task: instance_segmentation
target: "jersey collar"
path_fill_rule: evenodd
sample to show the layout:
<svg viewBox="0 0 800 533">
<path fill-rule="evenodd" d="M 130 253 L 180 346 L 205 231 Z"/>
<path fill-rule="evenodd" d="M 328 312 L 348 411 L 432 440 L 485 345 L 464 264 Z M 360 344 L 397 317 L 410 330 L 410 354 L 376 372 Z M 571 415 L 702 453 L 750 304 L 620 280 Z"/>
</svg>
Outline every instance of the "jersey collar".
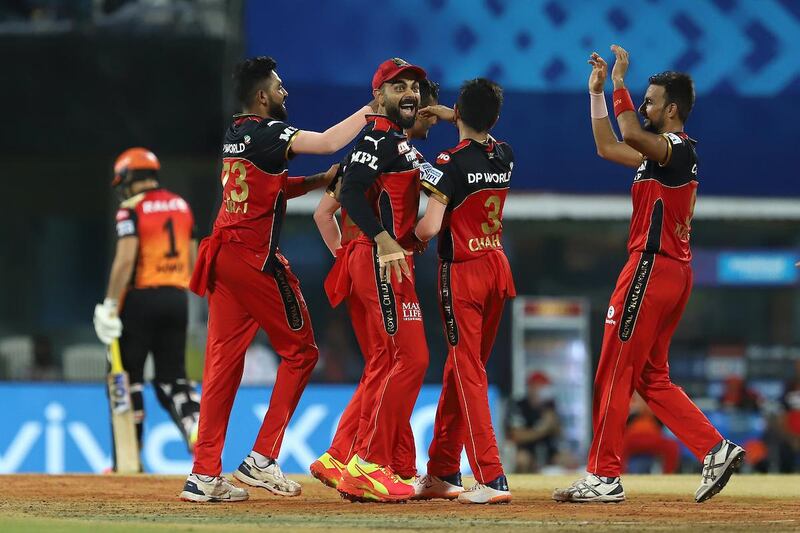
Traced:
<svg viewBox="0 0 800 533">
<path fill-rule="evenodd" d="M 390 119 L 386 115 L 376 114 L 367 114 L 365 117 L 367 123 L 373 122 L 377 128 L 387 130 L 385 131 L 394 130 L 402 132 L 402 128 Z"/>
</svg>

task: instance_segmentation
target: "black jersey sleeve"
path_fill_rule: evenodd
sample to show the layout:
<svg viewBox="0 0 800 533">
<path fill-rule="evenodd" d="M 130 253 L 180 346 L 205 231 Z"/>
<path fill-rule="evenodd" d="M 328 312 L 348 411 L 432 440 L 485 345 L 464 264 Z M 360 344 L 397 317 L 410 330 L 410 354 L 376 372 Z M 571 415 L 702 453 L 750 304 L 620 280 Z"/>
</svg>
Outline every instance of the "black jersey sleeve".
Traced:
<svg viewBox="0 0 800 533">
<path fill-rule="evenodd" d="M 348 215 L 364 234 L 371 239 L 385 230 L 381 223 L 371 208 L 366 197 L 366 193 L 382 171 L 391 165 L 394 160 L 398 156 L 397 143 L 385 132 L 368 131 L 359 140 L 352 152 L 343 175 L 340 202 L 347 211 Z"/>
<path fill-rule="evenodd" d="M 442 152 L 437 157 L 435 165 L 424 163 L 421 170 L 421 184 L 425 191 L 430 196 L 435 196 L 446 205 L 450 204 L 454 197 L 455 189 L 458 177 L 456 166 L 452 160 L 452 156 L 446 152 Z"/>
<path fill-rule="evenodd" d="M 252 139 L 248 146 L 246 154 L 253 162 L 267 172 L 276 172 L 276 169 L 283 169 L 285 162 L 293 156 L 291 152 L 291 145 L 300 130 L 281 121 L 263 121 L 254 132 Z"/>
<path fill-rule="evenodd" d="M 116 231 L 118 239 L 131 236 L 138 236 L 137 218 L 135 209 L 120 207 L 116 214 Z"/>
<path fill-rule="evenodd" d="M 660 163 L 660 166 L 667 168 L 678 170 L 689 170 L 689 166 L 691 161 L 691 149 L 688 140 L 682 138 L 674 133 L 664 133 L 663 136 L 667 143 L 667 155 L 664 162 Z"/>
</svg>

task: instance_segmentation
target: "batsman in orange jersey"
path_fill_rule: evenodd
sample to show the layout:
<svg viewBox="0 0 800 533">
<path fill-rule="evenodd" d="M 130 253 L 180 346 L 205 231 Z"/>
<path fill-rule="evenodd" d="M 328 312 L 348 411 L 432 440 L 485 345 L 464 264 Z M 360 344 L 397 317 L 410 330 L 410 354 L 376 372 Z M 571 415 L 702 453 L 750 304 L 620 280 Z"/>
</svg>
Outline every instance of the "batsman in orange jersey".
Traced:
<svg viewBox="0 0 800 533">
<path fill-rule="evenodd" d="M 242 483 L 283 496 L 298 496 L 302 486 L 285 476 L 276 461 L 289 423 L 318 358 L 310 317 L 299 283 L 279 247 L 287 200 L 328 184 L 337 170 L 336 164 L 324 173 L 306 177 L 288 177 L 288 163 L 297 153 L 330 154 L 346 146 L 362 128 L 371 109 L 368 105 L 322 133 L 302 130 L 287 124 L 286 90 L 271 57 L 258 57 L 239 62 L 233 77 L 242 112 L 234 116 L 221 148 L 222 167 L 221 178 L 223 199 L 210 237 L 202 241 L 190 288 L 199 295 L 208 294 L 209 309 L 208 332 L 199 429 L 194 465 L 180 496 L 184 500 L 197 502 L 246 500 L 249 493 L 221 477 L 221 456 L 233 401 L 243 373 L 245 351 L 261 327 L 281 359 L 269 406 L 251 452 L 233 474 Z"/>
<path fill-rule="evenodd" d="M 606 315 L 602 349 L 595 378 L 593 400 L 593 436 L 587 462 L 587 475 L 566 488 L 554 490 L 553 500 L 567 502 L 620 502 L 626 498 L 620 478 L 626 421 L 633 392 L 638 392 L 658 419 L 703 463 L 701 483 L 695 493 L 696 503 L 706 501 L 723 489 L 731 476 L 743 462 L 745 450 L 723 437 L 680 387 L 672 382 L 669 375 L 668 354 L 672 336 L 679 323 L 692 289 L 692 277 L 690 240 L 692 220 L 699 181 L 696 142 L 683 129 L 695 102 L 694 83 L 688 74 L 670 71 L 651 76 L 643 101 L 637 112 L 625 83 L 629 60 L 628 52 L 616 45 L 610 48 L 616 57 L 612 73 L 614 111 L 623 139 L 619 142 L 611 125 L 603 92 L 608 64 L 595 52 L 589 59 L 592 70 L 589 80 L 591 123 L 598 154 L 604 158 L 635 169 L 631 191 L 633 207 L 628 243 L 629 258 L 618 278 Z"/>
<path fill-rule="evenodd" d="M 488 401 L 488 382 L 485 368 L 495 340 L 506 300 L 516 295 L 511 270 L 502 245 L 503 210 L 511 182 L 514 157 L 511 146 L 494 138 L 488 133 L 498 120 L 503 98 L 501 86 L 483 77 L 463 83 L 454 110 L 439 106 L 422 110 L 421 114 L 437 114 L 441 120 L 456 122 L 460 142 L 454 147 L 439 154 L 433 169 L 422 176 L 422 185 L 430 197 L 425 214 L 414 230 L 419 241 L 426 242 L 438 234 L 439 272 L 439 296 L 448 351 L 426 474 L 415 481 L 415 499 L 455 499 L 464 504 L 508 503 L 512 499 L 500 458 Z M 461 453 L 464 448 L 477 483 L 467 491 L 463 490 L 460 472 Z"/>
<path fill-rule="evenodd" d="M 197 243 L 194 233 L 194 218 L 188 203 L 178 195 L 160 186 L 158 178 L 160 163 L 154 153 L 144 148 L 132 148 L 122 153 L 115 162 L 113 186 L 123 200 L 116 214 L 117 247 L 104 302 L 95 307 L 94 322 L 97 335 L 104 344 L 109 344 L 118 337 L 123 367 L 129 373 L 131 398 L 140 450 L 142 440 L 144 415 L 143 390 L 145 359 L 152 352 L 155 365 L 155 392 L 160 405 L 167 410 L 192 451 L 195 443 L 200 401 L 185 372 L 185 353 L 187 318 L 187 290 L 197 251 Z"/>
</svg>

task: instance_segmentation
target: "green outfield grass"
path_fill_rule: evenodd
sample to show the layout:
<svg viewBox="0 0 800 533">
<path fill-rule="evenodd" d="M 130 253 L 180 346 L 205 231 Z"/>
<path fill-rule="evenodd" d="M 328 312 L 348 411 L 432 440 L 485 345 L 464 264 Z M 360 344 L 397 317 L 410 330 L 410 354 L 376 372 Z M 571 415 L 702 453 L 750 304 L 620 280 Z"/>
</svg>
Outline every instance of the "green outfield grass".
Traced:
<svg viewBox="0 0 800 533">
<path fill-rule="evenodd" d="M 692 497 L 700 476 L 628 476 L 623 479 L 628 501 L 621 504 L 556 504 L 549 499 L 552 488 L 569 484 L 576 476 L 510 476 L 510 484 L 515 500 L 508 506 L 466 506 L 451 502 L 410 502 L 406 504 L 352 504 L 341 501 L 335 491 L 324 487 L 310 477 L 292 476 L 303 484 L 304 494 L 297 498 L 278 498 L 261 491 L 251 491 L 251 500 L 233 504 L 189 504 L 176 500 L 183 478 L 160 476 L 3 476 L 6 489 L 0 503 L 0 531 L 4 533 L 40 531 L 56 532 L 217 531 L 244 533 L 274 529 L 285 531 L 320 529 L 339 531 L 359 530 L 421 531 L 545 530 L 554 531 L 703 531 L 800 531 L 800 476 L 735 476 L 723 493 L 705 504 L 695 504 Z"/>
</svg>

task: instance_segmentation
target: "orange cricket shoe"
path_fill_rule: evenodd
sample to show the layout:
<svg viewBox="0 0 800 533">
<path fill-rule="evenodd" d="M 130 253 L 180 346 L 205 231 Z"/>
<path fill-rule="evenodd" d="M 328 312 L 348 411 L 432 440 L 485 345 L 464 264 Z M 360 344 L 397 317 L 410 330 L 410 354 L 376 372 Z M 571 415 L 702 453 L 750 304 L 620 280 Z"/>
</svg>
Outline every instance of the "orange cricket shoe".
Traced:
<svg viewBox="0 0 800 533">
<path fill-rule="evenodd" d="M 317 479 L 325 485 L 332 488 L 337 488 L 341 480 L 343 472 L 347 466 L 333 457 L 327 452 L 326 452 L 310 465 L 310 471 L 313 477 Z"/>
<path fill-rule="evenodd" d="M 408 500 L 414 495 L 414 487 L 404 482 L 388 467 L 365 461 L 356 455 L 351 460 L 343 471 L 341 481 L 337 488 L 344 498 L 352 501 L 371 502 L 396 502 Z"/>
</svg>

